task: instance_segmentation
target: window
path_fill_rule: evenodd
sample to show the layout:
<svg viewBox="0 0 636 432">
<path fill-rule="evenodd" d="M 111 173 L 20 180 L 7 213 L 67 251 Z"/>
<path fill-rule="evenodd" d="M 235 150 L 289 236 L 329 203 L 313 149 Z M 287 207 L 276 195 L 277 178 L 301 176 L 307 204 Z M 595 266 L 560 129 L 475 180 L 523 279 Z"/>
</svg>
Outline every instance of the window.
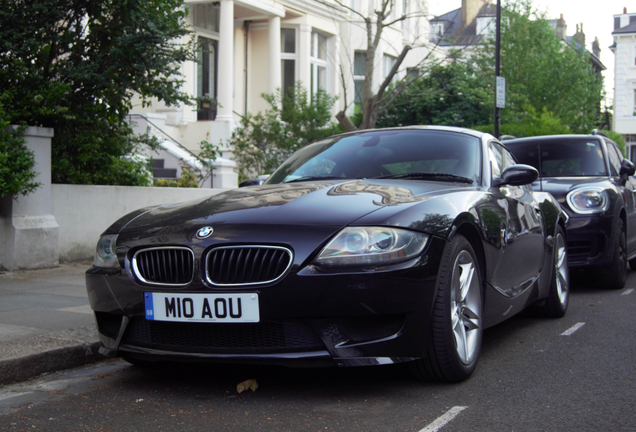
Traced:
<svg viewBox="0 0 636 432">
<path fill-rule="evenodd" d="M 365 79 L 366 61 L 366 52 L 356 51 L 354 55 L 354 71 L 353 75 L 354 81 L 354 102 L 357 106 L 361 106 L 363 101 L 363 88 Z"/>
<path fill-rule="evenodd" d="M 384 78 L 386 78 L 389 74 L 394 65 L 395 65 L 397 58 L 388 54 L 384 54 L 383 58 L 384 68 Z"/>
<path fill-rule="evenodd" d="M 476 25 L 477 26 L 476 33 L 479 35 L 490 36 L 494 35 L 496 28 L 496 22 L 495 18 L 491 17 L 478 17 Z"/>
<path fill-rule="evenodd" d="M 636 89 L 633 89 L 633 105 L 632 116 L 636 116 Z"/>
<path fill-rule="evenodd" d="M 620 152 L 612 143 L 606 142 L 610 164 L 611 172 L 612 176 L 618 176 L 620 171 L 621 165 L 623 158 Z"/>
<path fill-rule="evenodd" d="M 311 64 L 311 91 L 312 95 L 316 94 L 319 89 L 327 90 L 327 54 L 328 50 L 327 45 L 327 37 L 314 31 L 313 30 L 311 37 L 311 54 L 310 58 Z"/>
<path fill-rule="evenodd" d="M 415 79 L 419 78 L 420 74 L 420 72 L 419 68 L 413 67 L 406 69 L 407 77 L 411 79 Z"/>
<path fill-rule="evenodd" d="M 194 21 L 194 26 L 203 29 L 216 32 L 219 32 L 219 25 L 220 9 L 218 5 L 215 6 L 214 3 L 207 3 L 203 4 L 199 4 L 189 5 L 192 9 Z"/>
<path fill-rule="evenodd" d="M 290 28 L 281 28 L 281 69 L 282 75 L 281 79 L 282 95 L 284 97 L 290 94 L 293 90 L 295 85 L 296 79 L 297 47 L 296 29 Z"/>
<path fill-rule="evenodd" d="M 444 35 L 444 24 L 442 23 L 430 23 L 430 39 L 432 40 L 436 40 Z"/>
<path fill-rule="evenodd" d="M 489 145 L 489 156 L 491 167 L 492 179 L 500 177 L 504 169 L 504 159 L 501 147 L 491 142 Z"/>
<path fill-rule="evenodd" d="M 217 41 L 207 38 L 198 36 L 197 59 L 197 97 L 201 98 L 199 104 L 197 115 L 197 120 L 214 120 L 216 113 L 216 105 L 210 99 L 216 98 L 217 82 Z"/>
</svg>

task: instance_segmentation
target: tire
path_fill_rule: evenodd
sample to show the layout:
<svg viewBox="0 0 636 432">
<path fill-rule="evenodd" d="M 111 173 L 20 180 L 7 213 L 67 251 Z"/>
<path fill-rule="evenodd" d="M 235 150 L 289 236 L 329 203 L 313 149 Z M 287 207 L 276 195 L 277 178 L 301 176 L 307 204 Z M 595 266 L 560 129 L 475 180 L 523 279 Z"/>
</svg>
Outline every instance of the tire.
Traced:
<svg viewBox="0 0 636 432">
<path fill-rule="evenodd" d="M 482 279 L 475 253 L 471 245 L 465 237 L 458 235 L 445 246 L 436 284 L 437 294 L 432 313 L 425 356 L 411 363 L 411 371 L 416 378 L 427 381 L 450 382 L 459 382 L 468 378 L 475 370 L 481 349 L 483 333 L 482 317 L 483 307 Z"/>
<path fill-rule="evenodd" d="M 609 289 L 620 289 L 624 287 L 626 282 L 627 266 L 627 259 L 626 236 L 623 220 L 619 218 L 618 220 L 614 242 L 615 246 L 614 255 L 613 259 L 607 270 L 607 274 L 605 280 L 605 287 Z"/>
<path fill-rule="evenodd" d="M 541 306 L 534 308 L 538 315 L 554 318 L 559 318 L 564 316 L 567 310 L 569 302 L 570 282 L 568 265 L 567 246 L 562 228 L 558 225 L 554 239 L 553 254 L 553 263 L 551 280 L 551 284 L 549 290 L 549 294 Z"/>
</svg>

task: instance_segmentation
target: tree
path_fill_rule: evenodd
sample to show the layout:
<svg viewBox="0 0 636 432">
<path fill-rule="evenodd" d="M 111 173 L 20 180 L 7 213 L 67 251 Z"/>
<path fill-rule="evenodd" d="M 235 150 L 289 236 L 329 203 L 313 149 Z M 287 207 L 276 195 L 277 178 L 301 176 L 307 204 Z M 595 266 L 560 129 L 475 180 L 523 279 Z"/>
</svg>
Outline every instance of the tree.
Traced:
<svg viewBox="0 0 636 432">
<path fill-rule="evenodd" d="M 523 121 L 530 106 L 537 113 L 547 112 L 566 126 L 574 133 L 588 133 L 598 124 L 600 102 L 602 98 L 602 78 L 595 73 L 589 60 L 589 54 L 565 43 L 556 37 L 544 15 L 533 8 L 530 0 L 507 1 L 503 8 L 501 26 L 501 75 L 506 78 L 506 108 L 501 111 L 502 123 L 514 124 Z M 474 59 L 479 64 L 480 76 L 489 93 L 494 95 L 494 41 L 490 40 L 478 52 Z"/>
<path fill-rule="evenodd" d="M 379 114 L 376 126 L 381 127 L 390 127 L 410 125 L 443 125 L 463 127 L 471 127 L 477 125 L 486 124 L 490 121 L 493 103 L 491 96 L 485 93 L 479 79 L 475 74 L 474 65 L 461 59 L 455 59 L 451 63 L 434 68 L 427 74 L 417 79 L 407 86 L 398 95 L 390 106 Z"/>
<path fill-rule="evenodd" d="M 392 67 L 375 93 L 373 77 L 377 50 L 380 44 L 385 29 L 407 19 L 426 15 L 426 11 L 418 11 L 406 13 L 404 9 L 402 14 L 396 12 L 398 6 L 405 4 L 396 0 L 382 0 L 370 3 L 370 13 L 366 15 L 361 11 L 353 8 L 348 4 L 339 0 L 334 0 L 339 6 L 361 19 L 363 23 L 366 36 L 366 48 L 365 53 L 366 57 L 361 109 L 363 118 L 357 127 L 345 111 L 348 107 L 345 98 L 345 110 L 339 112 L 335 117 L 346 131 L 374 128 L 379 114 L 382 109 L 386 109 L 404 86 L 414 78 L 409 77 L 389 90 L 390 85 L 409 51 L 413 49 L 411 45 L 405 45 L 396 59 Z M 341 75 L 346 94 L 345 75 L 342 70 Z M 373 5 L 377 5 L 377 9 L 373 9 Z"/>
<path fill-rule="evenodd" d="M 169 105 L 190 102 L 190 97 L 179 89 L 182 83 L 180 63 L 194 58 L 193 42 L 183 44 L 178 42 L 189 34 L 185 24 L 187 10 L 182 0 L 3 0 L 0 10 L 0 95 L 11 123 L 50 127 L 56 129 L 52 144 L 53 181 L 59 183 L 112 184 L 136 184 L 143 181 L 143 162 L 124 158 L 143 142 L 136 139 L 125 121 L 134 96 L 138 95 L 144 103 L 155 97 Z"/>
<path fill-rule="evenodd" d="M 263 94 L 262 97 L 269 103 L 270 108 L 254 115 L 249 113 L 242 117 L 239 126 L 234 131 L 228 144 L 234 148 L 234 159 L 239 166 L 239 181 L 243 181 L 256 175 L 271 173 L 296 150 L 310 143 L 342 131 L 336 124 L 330 122 L 331 110 L 335 100 L 321 89 L 309 99 L 307 92 L 298 81 L 293 91 L 286 93 L 281 102 L 280 90 L 277 94 Z"/>
<path fill-rule="evenodd" d="M 34 153 L 27 148 L 23 137 L 24 127 L 11 128 L 9 123 L 3 110 L 2 104 L 0 104 L 0 198 L 11 195 L 16 199 L 20 195 L 25 195 L 35 190 L 40 184 L 34 180 L 38 174 L 33 170 L 34 164 Z"/>
</svg>

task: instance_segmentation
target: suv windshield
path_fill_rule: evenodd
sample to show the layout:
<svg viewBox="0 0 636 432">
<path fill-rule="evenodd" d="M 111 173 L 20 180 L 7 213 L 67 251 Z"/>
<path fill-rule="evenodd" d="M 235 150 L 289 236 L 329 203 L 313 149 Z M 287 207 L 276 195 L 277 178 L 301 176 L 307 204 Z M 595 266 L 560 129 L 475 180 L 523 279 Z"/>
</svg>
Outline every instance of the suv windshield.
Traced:
<svg viewBox="0 0 636 432">
<path fill-rule="evenodd" d="M 275 171 L 265 183 L 269 184 L 326 179 L 394 178 L 407 178 L 423 180 L 456 181 L 479 182 L 480 152 L 480 140 L 476 137 L 455 132 L 424 130 L 394 130 L 392 131 L 374 131 L 331 138 L 305 147 L 295 153 Z"/>
<path fill-rule="evenodd" d="M 595 176 L 607 176 L 607 170 L 603 152 L 599 141 L 591 139 L 573 138 L 575 139 L 560 139 L 553 141 L 531 141 L 505 144 L 521 164 L 526 164 L 535 167 L 540 173 L 541 177 Z"/>
</svg>

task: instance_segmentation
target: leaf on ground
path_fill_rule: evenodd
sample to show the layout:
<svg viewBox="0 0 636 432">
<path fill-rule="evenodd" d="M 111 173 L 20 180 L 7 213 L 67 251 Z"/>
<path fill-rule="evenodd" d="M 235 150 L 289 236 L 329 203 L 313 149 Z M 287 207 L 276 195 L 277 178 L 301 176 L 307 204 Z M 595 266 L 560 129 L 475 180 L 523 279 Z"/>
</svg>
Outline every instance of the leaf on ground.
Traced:
<svg viewBox="0 0 636 432">
<path fill-rule="evenodd" d="M 258 387 L 258 382 L 254 379 L 249 379 L 247 380 L 242 382 L 237 385 L 237 392 L 240 393 L 247 390 L 252 390 L 252 392 L 255 392 Z"/>
</svg>

